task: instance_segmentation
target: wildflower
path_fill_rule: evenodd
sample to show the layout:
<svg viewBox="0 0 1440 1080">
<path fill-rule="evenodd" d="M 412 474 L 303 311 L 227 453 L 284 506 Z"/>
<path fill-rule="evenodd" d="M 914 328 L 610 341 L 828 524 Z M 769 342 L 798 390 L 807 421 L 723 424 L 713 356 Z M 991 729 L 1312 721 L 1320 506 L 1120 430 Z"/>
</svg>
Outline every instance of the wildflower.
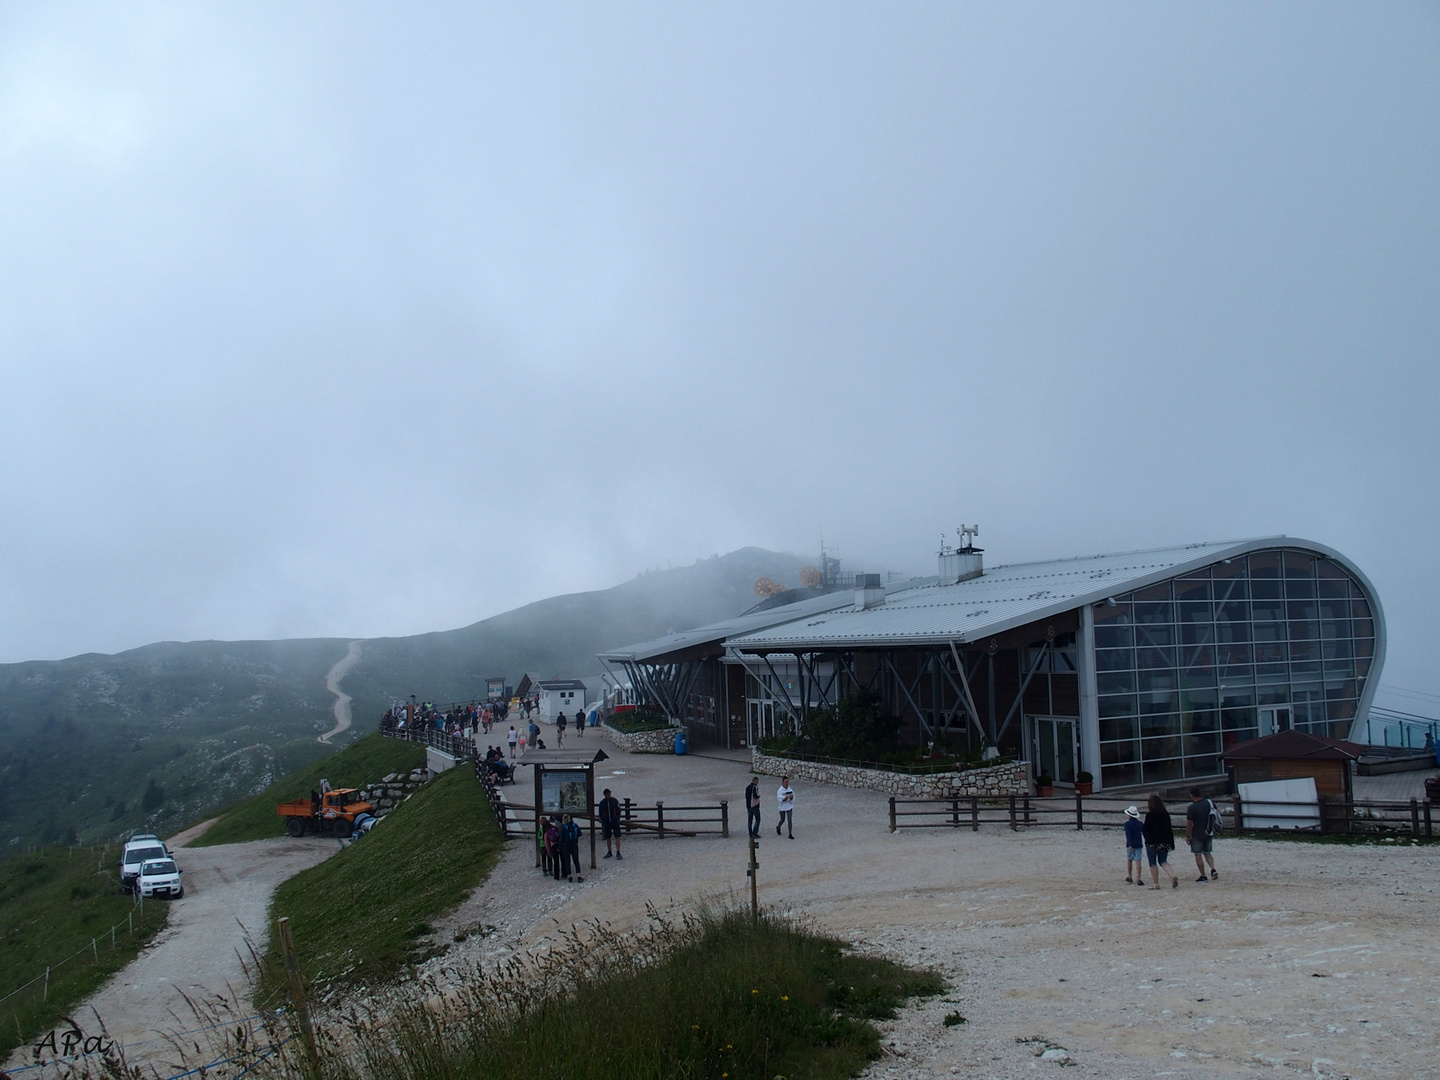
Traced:
<svg viewBox="0 0 1440 1080">
<path fill-rule="evenodd" d="M 781 999 L 783 1003 L 784 1002 L 788 1002 L 789 998 L 786 996 L 782 995 Z"/>
<path fill-rule="evenodd" d="M 751 993 L 753 994 L 751 995 L 757 995 L 758 993 L 758 989 L 752 989 Z"/>
</svg>

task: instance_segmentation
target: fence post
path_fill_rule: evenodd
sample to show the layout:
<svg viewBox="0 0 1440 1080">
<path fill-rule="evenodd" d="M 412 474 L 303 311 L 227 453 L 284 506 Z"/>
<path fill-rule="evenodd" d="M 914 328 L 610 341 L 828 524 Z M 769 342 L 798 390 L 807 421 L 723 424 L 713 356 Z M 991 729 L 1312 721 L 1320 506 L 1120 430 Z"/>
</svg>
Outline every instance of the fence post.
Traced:
<svg viewBox="0 0 1440 1080">
<path fill-rule="evenodd" d="M 1237 833 L 1243 828 L 1243 819 L 1241 798 L 1237 793 L 1233 798 L 1233 806 L 1234 828 Z"/>
<path fill-rule="evenodd" d="M 1024 823 L 1028 825 L 1032 823 L 1030 799 L 1030 794 L 1028 792 L 1022 796 L 1024 814 L 1023 819 Z"/>
<path fill-rule="evenodd" d="M 728 838 L 729 834 L 728 817 L 728 800 L 722 800 L 720 804 L 722 833 L 722 837 Z"/>
<path fill-rule="evenodd" d="M 48 987 L 50 975 L 50 968 L 47 964 L 45 976 L 43 1000 L 48 1001 Z"/>
<path fill-rule="evenodd" d="M 623 832 L 628 833 L 633 830 L 631 828 L 632 806 L 631 799 L 627 796 L 624 801 L 623 806 Z"/>
<path fill-rule="evenodd" d="M 958 828 L 959 824 L 959 797 L 952 797 L 951 803 L 952 817 L 952 827 Z"/>
<path fill-rule="evenodd" d="M 893 834 L 897 828 L 896 805 L 896 799 L 893 795 L 889 797 L 889 829 Z"/>
<path fill-rule="evenodd" d="M 1077 831 L 1083 831 L 1084 827 L 1083 820 L 1083 797 L 1077 792 L 1075 796 L 1076 820 L 1076 827 Z"/>
<path fill-rule="evenodd" d="M 1427 838 L 1433 838 L 1431 803 L 1428 797 L 1424 803 L 1423 810 L 1425 830 L 1425 834 Z"/>
<path fill-rule="evenodd" d="M 972 795 L 970 800 L 971 804 L 972 832 L 978 832 L 979 818 L 979 797 Z"/>
<path fill-rule="evenodd" d="M 298 1014 L 304 1046 L 313 1077 L 319 1075 L 319 1060 L 312 1026 L 288 916 L 277 920 L 287 978 L 289 982 L 294 1005 Z"/>
<path fill-rule="evenodd" d="M 657 812 L 658 838 L 663 839 L 665 835 L 663 808 L 663 802 L 657 800 L 656 806 Z"/>
<path fill-rule="evenodd" d="M 1413 835 L 1417 837 L 1420 835 L 1420 822 L 1418 806 L 1418 800 L 1412 797 L 1410 800 L 1410 805 Z"/>
<path fill-rule="evenodd" d="M 1009 810 L 1010 828 L 1014 831 L 1018 830 L 1016 815 L 1016 797 L 1013 793 L 1008 796 Z"/>
<path fill-rule="evenodd" d="M 98 947 L 97 940 L 92 937 L 92 951 L 94 962 L 98 965 Z"/>
</svg>

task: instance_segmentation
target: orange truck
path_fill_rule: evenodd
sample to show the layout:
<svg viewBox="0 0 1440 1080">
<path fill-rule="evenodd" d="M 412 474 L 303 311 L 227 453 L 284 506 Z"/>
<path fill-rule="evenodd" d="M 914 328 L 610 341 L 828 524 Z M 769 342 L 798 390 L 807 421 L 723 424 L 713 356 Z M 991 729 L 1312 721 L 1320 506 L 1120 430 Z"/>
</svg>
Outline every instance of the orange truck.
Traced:
<svg viewBox="0 0 1440 1080">
<path fill-rule="evenodd" d="M 324 792 L 312 791 L 311 797 L 278 804 L 277 810 L 291 836 L 300 837 L 308 832 L 329 834 L 342 838 L 352 837 L 358 825 L 363 826 L 365 817 L 374 815 L 375 805 L 358 799 L 357 789 L 336 789 Z"/>
</svg>

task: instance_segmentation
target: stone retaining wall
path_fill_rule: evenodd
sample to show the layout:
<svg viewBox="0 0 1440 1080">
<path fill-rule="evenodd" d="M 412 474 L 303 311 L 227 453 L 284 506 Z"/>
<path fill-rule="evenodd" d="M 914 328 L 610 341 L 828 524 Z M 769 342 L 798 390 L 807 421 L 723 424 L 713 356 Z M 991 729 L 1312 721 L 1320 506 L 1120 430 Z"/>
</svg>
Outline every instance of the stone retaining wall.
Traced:
<svg viewBox="0 0 1440 1080">
<path fill-rule="evenodd" d="M 625 733 L 606 723 L 606 733 L 619 748 L 631 753 L 673 753 L 676 727 L 633 733 Z"/>
<path fill-rule="evenodd" d="M 803 761 L 765 754 L 752 747 L 752 769 L 754 773 L 779 776 L 787 775 L 792 779 L 877 791 L 904 798 L 942 798 L 978 796 L 1005 796 L 1031 793 L 1029 764 L 1021 761 L 983 768 L 919 775 L 858 767 Z"/>
</svg>

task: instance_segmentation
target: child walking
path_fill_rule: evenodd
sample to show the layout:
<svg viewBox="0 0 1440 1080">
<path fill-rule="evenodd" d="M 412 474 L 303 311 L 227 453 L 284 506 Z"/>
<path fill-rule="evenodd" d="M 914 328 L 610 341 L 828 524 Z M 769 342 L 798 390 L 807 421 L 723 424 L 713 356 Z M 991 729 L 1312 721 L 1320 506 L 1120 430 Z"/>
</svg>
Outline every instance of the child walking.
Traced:
<svg viewBox="0 0 1440 1080">
<path fill-rule="evenodd" d="M 1143 849 L 1144 843 L 1143 826 L 1137 806 L 1131 805 L 1125 809 L 1124 836 L 1127 858 L 1125 882 L 1143 886 Z"/>
</svg>

